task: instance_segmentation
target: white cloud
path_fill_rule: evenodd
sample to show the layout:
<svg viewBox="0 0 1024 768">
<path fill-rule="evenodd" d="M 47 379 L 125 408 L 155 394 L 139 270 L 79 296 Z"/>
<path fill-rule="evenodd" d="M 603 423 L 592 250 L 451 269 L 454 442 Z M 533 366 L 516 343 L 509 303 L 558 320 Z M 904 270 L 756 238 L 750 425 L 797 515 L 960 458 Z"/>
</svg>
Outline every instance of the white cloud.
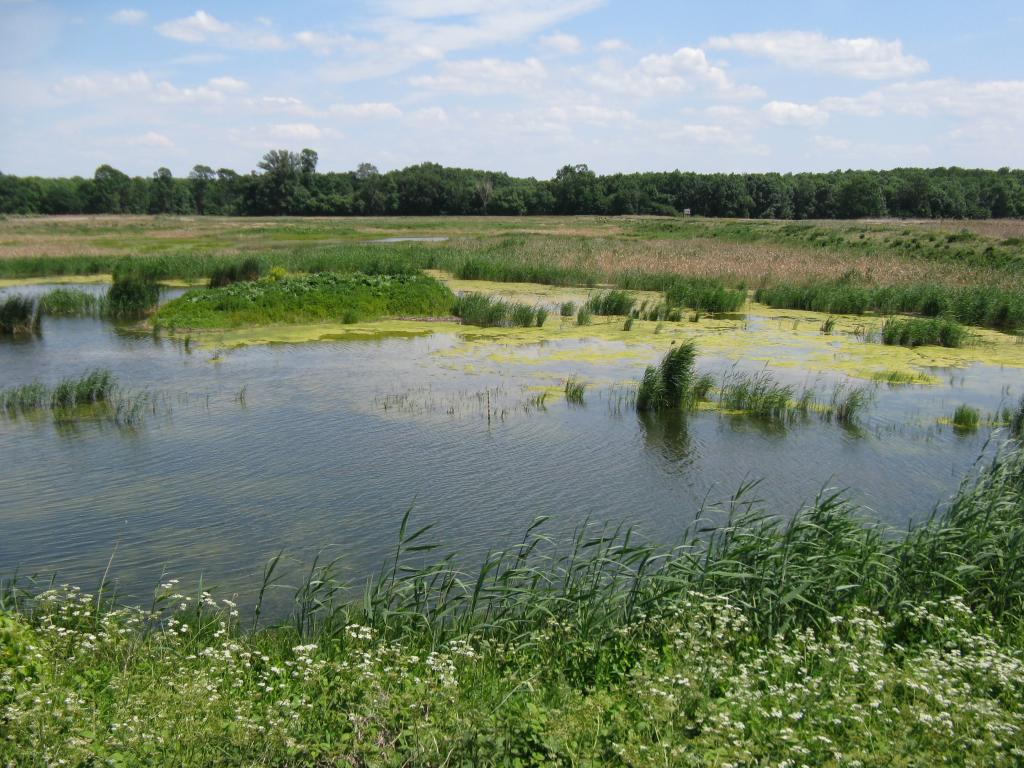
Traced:
<svg viewBox="0 0 1024 768">
<path fill-rule="evenodd" d="M 110 15 L 109 20 L 114 23 L 125 25 L 136 25 L 144 22 L 147 18 L 147 12 L 135 9 L 121 9 Z"/>
<path fill-rule="evenodd" d="M 316 111 L 307 106 L 300 98 L 288 96 L 260 96 L 262 97 L 245 99 L 244 105 L 258 112 L 265 113 L 281 113 L 305 116 L 315 115 Z"/>
<path fill-rule="evenodd" d="M 400 109 L 390 102 L 364 102 L 353 104 L 335 104 L 329 109 L 333 113 L 354 118 L 390 118 L 399 117 L 403 114 Z"/>
<path fill-rule="evenodd" d="M 597 46 L 597 50 L 604 52 L 611 52 L 622 51 L 628 49 L 628 45 L 622 40 L 615 38 L 611 38 L 600 41 Z"/>
<path fill-rule="evenodd" d="M 582 43 L 576 36 L 560 33 L 540 37 L 540 42 L 541 46 L 556 53 L 568 55 L 580 53 L 582 50 Z"/>
<path fill-rule="evenodd" d="M 835 74 L 862 79 L 893 79 L 920 74 L 928 70 L 928 64 L 924 59 L 905 53 L 899 40 L 883 40 L 876 38 L 829 38 L 816 32 L 784 31 L 714 37 L 706 44 L 710 49 L 733 50 L 755 56 L 766 57 L 790 68 L 814 72 Z"/>
<path fill-rule="evenodd" d="M 784 101 L 772 101 L 764 104 L 761 110 L 768 121 L 777 125 L 789 125 L 820 126 L 828 120 L 828 113 L 817 106 Z"/>
<path fill-rule="evenodd" d="M 612 124 L 620 124 L 636 120 L 636 116 L 630 110 L 609 108 L 597 105 L 573 105 L 571 106 L 555 106 L 547 109 L 545 115 L 553 120 L 571 123 L 583 123 L 601 126 Z"/>
<path fill-rule="evenodd" d="M 623 69 L 606 62 L 603 68 L 589 78 L 598 87 L 623 94 L 649 96 L 690 91 L 699 86 L 707 88 L 719 96 L 734 98 L 748 98 L 764 95 L 759 88 L 734 84 L 723 69 L 710 63 L 702 49 L 683 47 L 670 54 L 653 54 L 643 57 L 635 67 Z"/>
<path fill-rule="evenodd" d="M 241 92 L 247 90 L 249 86 L 246 82 L 229 76 L 214 77 L 208 81 L 209 86 L 220 91 L 231 92 Z"/>
<path fill-rule="evenodd" d="M 416 120 L 425 123 L 445 123 L 449 120 L 446 111 L 441 107 L 437 106 L 433 106 L 420 109 L 414 112 L 412 116 Z"/>
<path fill-rule="evenodd" d="M 867 117 L 879 117 L 886 114 L 926 117 L 941 114 L 967 118 L 994 117 L 1010 121 L 1024 121 L 1024 80 L 984 81 L 969 83 L 954 79 L 941 79 L 891 84 L 856 97 L 832 97 L 821 100 L 821 107 L 829 112 L 844 113 Z"/>
<path fill-rule="evenodd" d="M 852 146 L 852 142 L 847 139 L 823 135 L 815 135 L 813 139 L 815 146 L 825 151 L 836 152 L 841 152 L 849 150 Z"/>
<path fill-rule="evenodd" d="M 662 133 L 663 138 L 674 139 L 682 139 L 688 141 L 692 141 L 703 144 L 733 144 L 738 142 L 738 137 L 731 131 L 723 126 L 707 124 L 686 124 L 676 126 Z"/>
<path fill-rule="evenodd" d="M 126 141 L 129 145 L 166 148 L 174 147 L 174 143 L 166 136 L 157 132 L 150 131 L 144 134 L 130 138 Z"/>
<path fill-rule="evenodd" d="M 242 28 L 220 20 L 202 10 L 197 10 L 194 15 L 158 24 L 156 30 L 163 36 L 182 42 L 193 44 L 206 43 L 232 49 L 263 50 L 271 50 L 285 48 L 285 42 L 274 33 L 257 28 Z"/>
<path fill-rule="evenodd" d="M 410 78 L 410 84 L 419 88 L 475 94 L 479 95 L 503 92 L 524 92 L 536 89 L 546 75 L 546 68 L 537 58 L 531 58 L 518 62 L 487 58 L 487 59 L 446 62 L 440 64 L 435 75 L 424 75 Z"/>
<path fill-rule="evenodd" d="M 290 140 L 306 140 L 317 139 L 324 135 L 324 131 L 312 124 L 308 123 L 288 123 L 284 124 L 275 124 L 270 127 L 270 134 L 275 138 Z"/>
</svg>

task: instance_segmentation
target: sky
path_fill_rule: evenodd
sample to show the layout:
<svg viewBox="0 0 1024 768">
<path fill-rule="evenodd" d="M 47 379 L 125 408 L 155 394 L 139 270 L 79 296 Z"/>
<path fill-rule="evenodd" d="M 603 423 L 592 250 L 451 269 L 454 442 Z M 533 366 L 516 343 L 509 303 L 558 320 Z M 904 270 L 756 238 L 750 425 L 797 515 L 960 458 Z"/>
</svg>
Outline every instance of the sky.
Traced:
<svg viewBox="0 0 1024 768">
<path fill-rule="evenodd" d="M 317 149 L 321 171 L 347 171 L 366 161 L 385 171 L 427 161 L 549 179 L 562 165 L 584 163 L 600 173 L 679 169 L 707 172 L 809 171 L 910 166 L 1023 167 L 1024 148 L 1024 2 L 1014 1 L 821 0 L 784 2 L 596 0 L 416 0 L 265 2 L 80 2 L 0 0 L 0 173 L 51 176 L 88 175 L 105 162 L 133 175 L 148 175 L 163 165 L 182 177 L 196 164 L 250 171 L 268 149 Z"/>
</svg>

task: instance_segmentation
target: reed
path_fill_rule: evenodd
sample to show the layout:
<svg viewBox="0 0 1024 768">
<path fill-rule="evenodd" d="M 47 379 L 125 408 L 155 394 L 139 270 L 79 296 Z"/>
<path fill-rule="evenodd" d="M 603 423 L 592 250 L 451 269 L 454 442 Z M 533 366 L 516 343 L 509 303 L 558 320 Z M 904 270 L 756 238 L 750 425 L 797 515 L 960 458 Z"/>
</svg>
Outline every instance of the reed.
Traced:
<svg viewBox="0 0 1024 768">
<path fill-rule="evenodd" d="M 980 422 L 980 414 L 979 410 L 966 404 L 961 404 L 955 410 L 952 419 L 952 423 L 955 429 L 962 431 L 976 431 Z"/>
<path fill-rule="evenodd" d="M 626 292 L 621 290 L 614 290 L 592 295 L 584 305 L 590 314 L 603 316 L 618 315 L 625 316 L 631 312 L 635 304 L 635 299 Z"/>
<path fill-rule="evenodd" d="M 1024 396 L 1022 396 L 1018 404 L 1011 414 L 1008 420 L 1008 427 L 1011 435 L 1016 438 L 1021 438 L 1024 434 Z"/>
<path fill-rule="evenodd" d="M 576 318 L 576 322 L 578 326 L 587 326 L 591 324 L 592 320 L 591 312 L 589 310 L 586 306 L 581 306 L 578 311 Z"/>
<path fill-rule="evenodd" d="M 753 374 L 733 372 L 726 375 L 719 388 L 719 403 L 726 410 L 743 412 L 762 419 L 773 421 L 786 421 L 800 410 L 793 405 L 794 386 L 778 383 L 767 369 Z"/>
<path fill-rule="evenodd" d="M 882 327 L 881 340 L 883 344 L 913 347 L 928 345 L 956 348 L 963 346 L 967 336 L 966 329 L 954 321 L 940 318 L 889 318 Z"/>
<path fill-rule="evenodd" d="M 570 376 L 566 381 L 564 387 L 564 393 L 567 402 L 573 405 L 584 405 L 584 397 L 586 384 L 574 376 Z"/>
<path fill-rule="evenodd" d="M 236 282 L 249 282 L 258 280 L 264 272 L 264 266 L 261 260 L 255 257 L 246 257 L 237 263 L 214 266 L 209 276 L 208 287 L 213 288 L 223 287 Z"/>
<path fill-rule="evenodd" d="M 692 341 L 686 341 L 672 347 L 663 357 L 657 366 L 647 366 L 637 390 L 635 406 L 638 412 L 655 412 L 684 409 L 692 406 L 698 396 L 706 395 L 705 380 L 695 375 L 696 347 Z M 697 391 L 693 386 L 699 382 Z"/>
<path fill-rule="evenodd" d="M 572 317 L 576 312 L 576 304 L 572 301 L 565 301 L 560 306 L 560 317 Z"/>
<path fill-rule="evenodd" d="M 836 321 L 834 317 L 829 316 L 825 319 L 821 325 L 820 330 L 823 335 L 831 335 L 833 332 L 835 327 Z"/>
<path fill-rule="evenodd" d="M 632 316 L 628 316 L 624 322 L 623 326 L 623 330 L 627 332 L 632 330 L 634 319 Z"/>
<path fill-rule="evenodd" d="M 527 305 L 480 293 L 469 293 L 457 296 L 452 307 L 452 314 L 461 319 L 463 323 L 483 327 L 528 327 L 542 324 L 543 320 L 538 323 L 538 311 Z"/>
<path fill-rule="evenodd" d="M 79 289 L 67 288 L 57 288 L 46 293 L 39 300 L 39 307 L 41 314 L 52 316 L 75 317 L 87 317 L 97 315 L 101 310 L 103 303 L 101 299 L 93 294 Z"/>
<path fill-rule="evenodd" d="M 12 335 L 24 333 L 33 333 L 39 330 L 40 323 L 40 315 L 36 299 L 19 295 L 12 295 L 0 301 L 0 335 Z"/>
<path fill-rule="evenodd" d="M 153 274 L 140 267 L 134 265 L 130 268 L 120 269 L 114 273 L 114 280 L 107 294 L 105 305 L 105 313 L 112 317 L 122 319 L 131 319 L 141 317 L 153 308 L 159 300 L 160 288 Z"/>
<path fill-rule="evenodd" d="M 833 388 L 830 400 L 822 411 L 823 416 L 828 420 L 834 420 L 838 423 L 850 427 L 854 427 L 858 424 L 861 414 L 873 401 L 873 393 L 871 389 L 861 386 L 853 386 L 846 382 L 839 382 Z"/>
</svg>

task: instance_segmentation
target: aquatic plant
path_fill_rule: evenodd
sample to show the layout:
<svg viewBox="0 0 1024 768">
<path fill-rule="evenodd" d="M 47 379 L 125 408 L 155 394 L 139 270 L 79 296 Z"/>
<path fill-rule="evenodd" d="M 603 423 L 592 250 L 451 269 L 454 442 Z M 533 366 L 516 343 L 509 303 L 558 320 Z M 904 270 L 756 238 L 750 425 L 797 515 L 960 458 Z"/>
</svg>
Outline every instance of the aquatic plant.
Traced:
<svg viewBox="0 0 1024 768">
<path fill-rule="evenodd" d="M 734 312 L 743 306 L 747 298 L 746 289 L 728 288 L 720 281 L 703 278 L 686 278 L 679 275 L 669 279 L 664 291 L 666 303 L 672 307 L 684 307 L 709 313 Z"/>
<path fill-rule="evenodd" d="M 955 321 L 939 318 L 889 318 L 882 327 L 881 340 L 883 344 L 913 347 L 925 345 L 931 345 L 947 347 L 961 347 L 967 336 L 966 330 Z"/>
<path fill-rule="evenodd" d="M 85 317 L 98 314 L 103 303 L 100 298 L 93 294 L 79 289 L 69 288 L 58 288 L 45 293 L 39 300 L 39 309 L 42 314 L 53 316 L 76 317 Z"/>
<path fill-rule="evenodd" d="M 529 306 L 521 303 L 508 301 L 501 298 L 479 293 L 467 293 L 456 297 L 451 313 L 460 318 L 463 323 L 483 327 L 529 327 L 537 324 L 537 311 Z"/>
<path fill-rule="evenodd" d="M 30 333 L 38 330 L 40 323 L 40 317 L 37 304 L 34 298 L 14 295 L 0 300 L 0 335 L 12 335 L 22 333 Z"/>
<path fill-rule="evenodd" d="M 560 306 L 560 317 L 571 317 L 575 314 L 576 310 L 576 304 L 572 301 L 565 301 Z"/>
<path fill-rule="evenodd" d="M 120 269 L 114 273 L 114 280 L 107 294 L 104 309 L 105 313 L 113 318 L 128 319 L 140 317 L 155 306 L 159 300 L 160 290 L 155 277 L 141 266 L 128 266 Z"/>
<path fill-rule="evenodd" d="M 535 307 L 535 313 L 536 323 L 537 327 L 543 327 L 547 319 L 549 313 L 547 309 L 543 307 Z"/>
<path fill-rule="evenodd" d="M 835 327 L 836 321 L 835 317 L 829 316 L 822 323 L 820 328 L 820 332 L 824 335 L 831 335 Z"/>
<path fill-rule="evenodd" d="M 111 372 L 105 369 L 96 369 L 79 378 L 66 378 L 60 381 L 54 388 L 50 396 L 50 408 L 55 409 L 69 409 L 84 405 L 90 405 L 107 400 L 115 385 L 115 380 Z"/>
<path fill-rule="evenodd" d="M 838 382 L 833 388 L 830 400 L 822 411 L 823 416 L 827 419 L 849 427 L 856 426 L 864 409 L 870 405 L 873 399 L 873 391 L 867 387 L 851 385 L 847 382 Z"/>
<path fill-rule="evenodd" d="M 566 381 L 564 387 L 565 398 L 570 404 L 577 405 L 584 405 L 584 395 L 586 387 L 585 383 L 581 381 L 575 376 L 570 376 Z"/>
<path fill-rule="evenodd" d="M 1018 404 L 1011 414 L 1008 420 L 1008 425 L 1010 433 L 1013 437 L 1019 438 L 1024 436 L 1024 396 L 1022 396 Z"/>
<path fill-rule="evenodd" d="M 979 410 L 966 404 L 961 404 L 955 409 L 952 420 L 954 428 L 961 431 L 973 431 L 978 428 L 980 420 L 980 414 Z"/>
<path fill-rule="evenodd" d="M 220 265 L 213 268 L 208 281 L 208 287 L 213 288 L 223 287 L 236 282 L 255 281 L 261 277 L 264 267 L 260 259 L 253 257 L 247 257 L 236 263 Z M 274 282 L 285 276 L 276 271 L 273 278 Z"/>
<path fill-rule="evenodd" d="M 647 366 L 637 390 L 635 408 L 641 412 L 654 412 L 687 408 L 694 402 L 696 347 L 692 341 L 686 341 L 671 348 L 663 357 L 657 366 Z"/>
<path fill-rule="evenodd" d="M 592 321 L 591 313 L 585 306 L 581 306 L 578 311 L 576 318 L 577 325 L 582 326 L 590 325 Z"/>
<path fill-rule="evenodd" d="M 448 316 L 456 300 L 450 291 L 434 278 L 418 274 L 313 273 L 289 275 L 280 279 L 233 283 L 222 288 L 192 290 L 160 307 L 153 318 L 157 327 L 190 328 L 227 328 L 250 324 L 340 321 L 354 317 L 364 321 L 387 317 Z"/>
<path fill-rule="evenodd" d="M 617 315 L 628 315 L 632 310 L 635 304 L 635 299 L 626 292 L 621 290 L 614 290 L 591 295 L 584 305 L 589 313 L 600 316 Z"/>
<path fill-rule="evenodd" d="M 634 318 L 631 316 L 626 318 L 623 325 L 623 330 L 627 332 L 631 330 L 633 326 Z"/>
<path fill-rule="evenodd" d="M 795 391 L 793 385 L 784 385 L 776 381 L 770 372 L 763 370 L 752 374 L 733 372 L 726 374 L 719 388 L 718 400 L 722 408 L 733 411 L 740 411 L 762 419 L 784 421 L 800 410 L 793 406 L 792 401 Z"/>
</svg>

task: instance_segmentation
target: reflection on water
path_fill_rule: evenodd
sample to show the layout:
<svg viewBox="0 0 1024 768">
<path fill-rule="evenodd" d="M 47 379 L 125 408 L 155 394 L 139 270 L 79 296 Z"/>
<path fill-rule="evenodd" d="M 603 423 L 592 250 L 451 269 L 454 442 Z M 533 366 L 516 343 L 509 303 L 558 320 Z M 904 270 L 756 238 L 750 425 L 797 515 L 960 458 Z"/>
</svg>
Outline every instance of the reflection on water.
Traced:
<svg viewBox="0 0 1024 768">
<path fill-rule="evenodd" d="M 859 432 L 811 418 L 782 427 L 710 411 L 660 418 L 613 406 L 615 387 L 594 383 L 586 391 L 586 406 L 572 408 L 555 395 L 538 408 L 535 397 L 546 385 L 554 393 L 568 374 L 610 384 L 636 380 L 658 351 L 632 348 L 625 358 L 623 342 L 562 340 L 547 345 L 550 353 L 589 343 L 595 352 L 585 360 L 548 355 L 540 365 L 523 352 L 504 358 L 501 342 L 477 345 L 463 357 L 451 354 L 464 343 L 455 333 L 242 348 L 220 356 L 96 320 L 44 318 L 41 336 L 27 343 L 0 343 L 0 388 L 39 380 L 49 384 L 96 367 L 110 368 L 124 386 L 168 394 L 170 412 L 131 431 L 90 421 L 63 427 L 46 418 L 0 419 L 0 573 L 58 570 L 62 579 L 93 584 L 113 552 L 122 595 L 144 595 L 167 572 L 244 592 L 269 556 L 282 549 L 307 560 L 321 549 L 340 558 L 357 584 L 390 552 L 402 514 L 413 504 L 415 521 L 434 524 L 445 548 L 471 557 L 518 537 L 538 515 L 549 515 L 548 533 L 565 536 L 584 519 L 634 525 L 641 535 L 668 544 L 685 529 L 706 499 L 726 499 L 745 481 L 764 477 L 757 494 L 773 509 L 789 514 L 827 485 L 846 487 L 885 522 L 901 528 L 949 496 L 986 446 L 987 430 L 961 436 L 935 422 L 965 401 L 989 413 L 1020 397 L 1020 371 L 982 366 L 938 373 L 942 386 L 880 387 Z M 784 367 L 773 372 L 782 382 L 829 391 L 838 378 Z M 720 375 L 732 362 L 704 355 L 700 368 Z M 740 362 L 739 370 L 757 371 L 762 364 Z"/>
</svg>

